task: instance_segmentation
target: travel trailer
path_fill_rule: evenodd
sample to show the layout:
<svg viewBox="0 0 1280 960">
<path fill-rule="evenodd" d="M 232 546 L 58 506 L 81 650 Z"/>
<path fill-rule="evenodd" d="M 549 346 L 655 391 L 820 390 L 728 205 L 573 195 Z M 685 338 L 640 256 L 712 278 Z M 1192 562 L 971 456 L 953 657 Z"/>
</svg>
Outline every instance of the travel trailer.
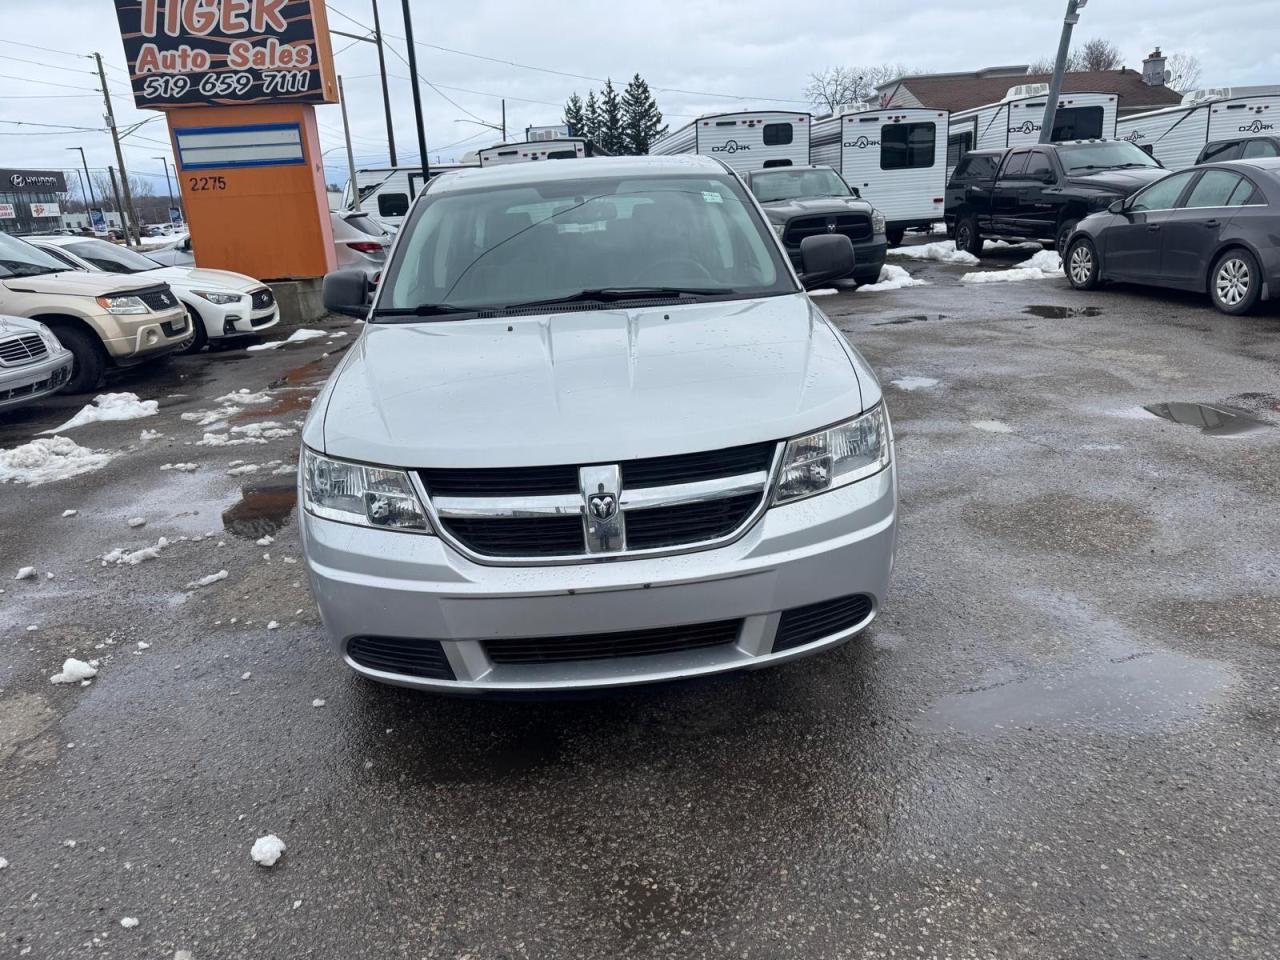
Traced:
<svg viewBox="0 0 1280 960">
<path fill-rule="evenodd" d="M 553 159 L 569 159 L 589 157 L 600 153 L 590 142 L 582 138 L 555 138 L 500 144 L 479 151 L 479 164 L 483 167 L 519 162 L 526 162 Z"/>
<path fill-rule="evenodd" d="M 423 187 L 422 167 L 396 167 L 357 169 L 355 181 L 359 188 L 361 210 L 369 215 L 382 228 L 392 233 L 398 230 L 416 195 Z M 430 166 L 430 178 L 453 170 L 474 168 L 477 164 L 442 164 Z M 342 209 L 354 210 L 353 184 L 349 181 L 343 192 Z"/>
<path fill-rule="evenodd" d="M 965 152 L 975 149 L 1007 148 L 1039 143 L 1047 102 L 1048 84 L 1037 83 L 1012 86 L 1000 102 L 951 113 L 947 161 L 948 175 Z M 1074 92 L 1061 94 L 1049 142 L 1082 139 L 1112 138 L 1116 136 L 1118 97 L 1114 94 L 1090 92 Z"/>
<path fill-rule="evenodd" d="M 1209 88 L 1187 92 L 1180 105 L 1125 117 L 1117 123 L 1117 137 L 1131 142 L 1151 155 L 1167 168 L 1176 170 L 1196 164 L 1209 144 L 1233 144 L 1241 140 L 1258 139 L 1257 150 L 1240 155 L 1276 156 L 1270 145 L 1262 143 L 1263 138 L 1280 137 L 1280 85 L 1239 88 Z M 1229 159 L 1210 155 L 1204 159 Z"/>
<path fill-rule="evenodd" d="M 812 163 L 831 166 L 885 216 L 890 244 L 899 245 L 907 228 L 926 226 L 944 218 L 948 136 L 948 112 L 929 108 L 894 108 L 843 113 L 813 121 L 810 154 Z"/>
<path fill-rule="evenodd" d="M 701 154 L 720 159 L 735 170 L 742 171 L 810 163 L 810 114 L 784 111 L 746 111 L 741 112 L 705 115 L 655 141 L 648 152 L 654 155 Z"/>
</svg>

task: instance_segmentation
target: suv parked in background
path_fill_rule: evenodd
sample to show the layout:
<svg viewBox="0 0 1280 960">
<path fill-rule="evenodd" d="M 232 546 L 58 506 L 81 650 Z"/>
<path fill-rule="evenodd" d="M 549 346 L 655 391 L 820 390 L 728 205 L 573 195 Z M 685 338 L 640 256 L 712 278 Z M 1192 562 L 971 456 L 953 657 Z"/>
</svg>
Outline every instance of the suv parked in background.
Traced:
<svg viewBox="0 0 1280 960">
<path fill-rule="evenodd" d="M 578 159 L 493 166 L 437 178 L 414 201 L 370 310 L 363 271 L 337 271 L 324 280 L 325 307 L 367 319 L 359 338 L 316 399 L 302 431 L 300 530 L 312 588 L 331 642 L 353 669 L 381 682 L 460 693 L 554 692 L 649 683 L 769 666 L 834 648 L 868 626 L 885 600 L 894 551 L 897 508 L 892 436 L 880 386 L 867 364 L 804 291 L 852 270 L 851 241 L 826 232 L 803 239 L 799 279 L 738 176 L 716 159 L 688 155 Z"/>
<path fill-rule="evenodd" d="M 166 283 L 149 283 L 125 276 L 71 270 L 65 264 L 27 242 L 0 233 L 0 313 L 37 320 L 48 326 L 75 360 L 67 392 L 93 391 L 101 382 L 107 366 L 126 366 L 161 357 L 180 348 L 191 334 L 186 310 Z"/>
<path fill-rule="evenodd" d="M 765 211 L 775 232 L 781 240 L 793 265 L 801 267 L 801 244 L 805 237 L 833 234 L 847 236 L 854 245 L 856 264 L 851 277 L 860 284 L 877 282 L 884 263 L 887 247 L 884 216 L 852 189 L 834 169 L 828 166 L 786 166 L 741 173 L 742 177 Z"/>
<path fill-rule="evenodd" d="M 957 248 L 978 256 L 984 239 L 1052 242 L 1060 254 L 1079 221 L 1091 213 L 1102 211 L 1117 199 L 1123 199 L 1169 173 L 1156 160 L 1129 142 L 1117 140 L 1081 140 L 1008 149 L 969 151 L 954 170 L 946 192 L 945 222 Z"/>
<path fill-rule="evenodd" d="M 1207 163 L 1231 161 L 1241 159 L 1262 159 L 1280 156 L 1280 138 L 1268 136 L 1260 136 L 1210 142 L 1201 151 L 1196 161 L 1196 165 Z"/>
</svg>

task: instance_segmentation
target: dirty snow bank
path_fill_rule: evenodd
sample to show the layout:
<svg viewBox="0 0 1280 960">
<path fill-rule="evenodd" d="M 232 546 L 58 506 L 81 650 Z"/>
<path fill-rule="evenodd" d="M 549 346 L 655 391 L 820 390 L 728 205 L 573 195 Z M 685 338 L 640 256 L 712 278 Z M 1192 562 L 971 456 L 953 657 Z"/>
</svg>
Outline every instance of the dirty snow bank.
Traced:
<svg viewBox="0 0 1280 960">
<path fill-rule="evenodd" d="M 159 470 L 166 471 L 193 472 L 198 469 L 198 464 L 189 462 L 180 462 L 178 463 L 166 463 L 161 466 Z"/>
<path fill-rule="evenodd" d="M 923 244 L 892 248 L 887 251 L 887 256 L 968 265 L 976 265 L 980 262 L 978 257 L 956 248 L 954 241 L 942 241 Z"/>
<path fill-rule="evenodd" d="M 1056 252 L 1041 250 L 1016 267 L 1005 270 L 986 271 L 966 273 L 960 278 L 960 282 L 965 283 L 1016 282 L 1029 280 L 1050 279 L 1063 276 L 1061 258 Z"/>
<path fill-rule="evenodd" d="M 904 268 L 891 264 L 884 264 L 877 283 L 859 286 L 856 292 L 879 292 L 890 291 L 920 285 L 927 285 L 927 281 L 914 279 Z"/>
<path fill-rule="evenodd" d="M 113 454 L 80 446 L 69 438 L 56 436 L 51 438 L 40 438 L 11 449 L 0 449 L 0 483 L 11 481 L 33 486 L 65 479 L 101 469 L 112 459 Z"/>
<path fill-rule="evenodd" d="M 141 401 L 135 393 L 110 393 L 99 395 L 62 426 L 41 432 L 44 434 L 52 434 L 94 422 L 132 420 L 158 415 L 158 400 Z"/>
<path fill-rule="evenodd" d="M 64 663 L 60 672 L 50 677 L 50 682 L 54 684 L 69 684 L 83 681 L 96 676 L 97 672 L 96 666 L 74 658 L 67 658 Z"/>
</svg>

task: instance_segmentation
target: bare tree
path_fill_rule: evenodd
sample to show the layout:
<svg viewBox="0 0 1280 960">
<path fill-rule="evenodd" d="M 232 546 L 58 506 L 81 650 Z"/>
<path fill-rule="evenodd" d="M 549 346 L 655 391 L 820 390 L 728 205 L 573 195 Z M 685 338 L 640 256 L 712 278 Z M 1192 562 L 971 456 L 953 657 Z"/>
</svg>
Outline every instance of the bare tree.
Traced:
<svg viewBox="0 0 1280 960">
<path fill-rule="evenodd" d="M 884 63 L 872 66 L 829 67 L 810 75 L 809 81 L 804 89 L 804 95 L 816 108 L 835 113 L 841 106 L 872 100 L 876 94 L 876 89 L 879 85 L 907 74 L 907 68 L 901 64 Z"/>
<path fill-rule="evenodd" d="M 1120 49 L 1110 41 L 1103 38 L 1092 38 L 1079 47 L 1069 51 L 1065 72 L 1080 72 L 1118 69 L 1124 64 Z M 1028 69 L 1029 74 L 1052 73 L 1056 65 L 1056 57 L 1046 57 L 1032 62 Z"/>
<path fill-rule="evenodd" d="M 1166 68 L 1171 77 L 1168 84 L 1172 89 L 1183 93 L 1197 88 L 1200 82 L 1202 74 L 1202 66 L 1200 61 L 1194 54 L 1178 52 L 1168 56 L 1166 60 Z"/>
</svg>

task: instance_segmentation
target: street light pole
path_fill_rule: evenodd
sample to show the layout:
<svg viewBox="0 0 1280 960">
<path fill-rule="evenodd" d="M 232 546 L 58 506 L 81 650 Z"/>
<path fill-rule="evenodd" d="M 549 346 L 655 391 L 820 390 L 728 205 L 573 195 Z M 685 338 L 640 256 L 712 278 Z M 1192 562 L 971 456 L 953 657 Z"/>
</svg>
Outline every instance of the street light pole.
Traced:
<svg viewBox="0 0 1280 960">
<path fill-rule="evenodd" d="M 89 222 L 92 230 L 92 207 L 97 205 L 96 199 L 93 192 L 92 182 L 87 165 L 87 161 L 82 147 L 69 147 L 65 149 L 78 151 L 81 155 L 85 178 L 88 188 L 88 193 L 90 204 L 88 215 Z"/>
<path fill-rule="evenodd" d="M 423 181 L 424 185 L 429 181 L 430 177 L 425 131 L 418 71 L 416 64 L 416 50 L 413 32 L 410 0 L 402 0 L 402 4 L 407 52 L 407 57 L 412 87 L 419 150 L 421 161 Z"/>
<path fill-rule="evenodd" d="M 374 33 L 378 56 L 387 132 L 389 158 L 391 167 L 397 166 L 397 160 L 390 101 L 383 38 L 380 26 L 378 0 L 372 0 L 374 28 Z"/>
<path fill-rule="evenodd" d="M 1053 76 L 1051 80 L 1039 140 L 1041 144 L 1050 143 L 1069 50 L 1073 27 L 1079 20 L 1079 10 L 1086 5 L 1087 0 L 1068 0 Z"/>
<path fill-rule="evenodd" d="M 175 205 L 175 200 L 166 156 L 157 156 L 152 159 L 161 159 L 165 172 L 167 187 L 171 210 Z"/>
<path fill-rule="evenodd" d="M 357 212 L 361 211 L 360 187 L 357 179 L 356 168 L 350 132 L 345 94 L 341 75 L 337 75 L 337 80 L 345 143 L 348 163 L 349 183 L 352 194 L 352 208 Z"/>
</svg>

